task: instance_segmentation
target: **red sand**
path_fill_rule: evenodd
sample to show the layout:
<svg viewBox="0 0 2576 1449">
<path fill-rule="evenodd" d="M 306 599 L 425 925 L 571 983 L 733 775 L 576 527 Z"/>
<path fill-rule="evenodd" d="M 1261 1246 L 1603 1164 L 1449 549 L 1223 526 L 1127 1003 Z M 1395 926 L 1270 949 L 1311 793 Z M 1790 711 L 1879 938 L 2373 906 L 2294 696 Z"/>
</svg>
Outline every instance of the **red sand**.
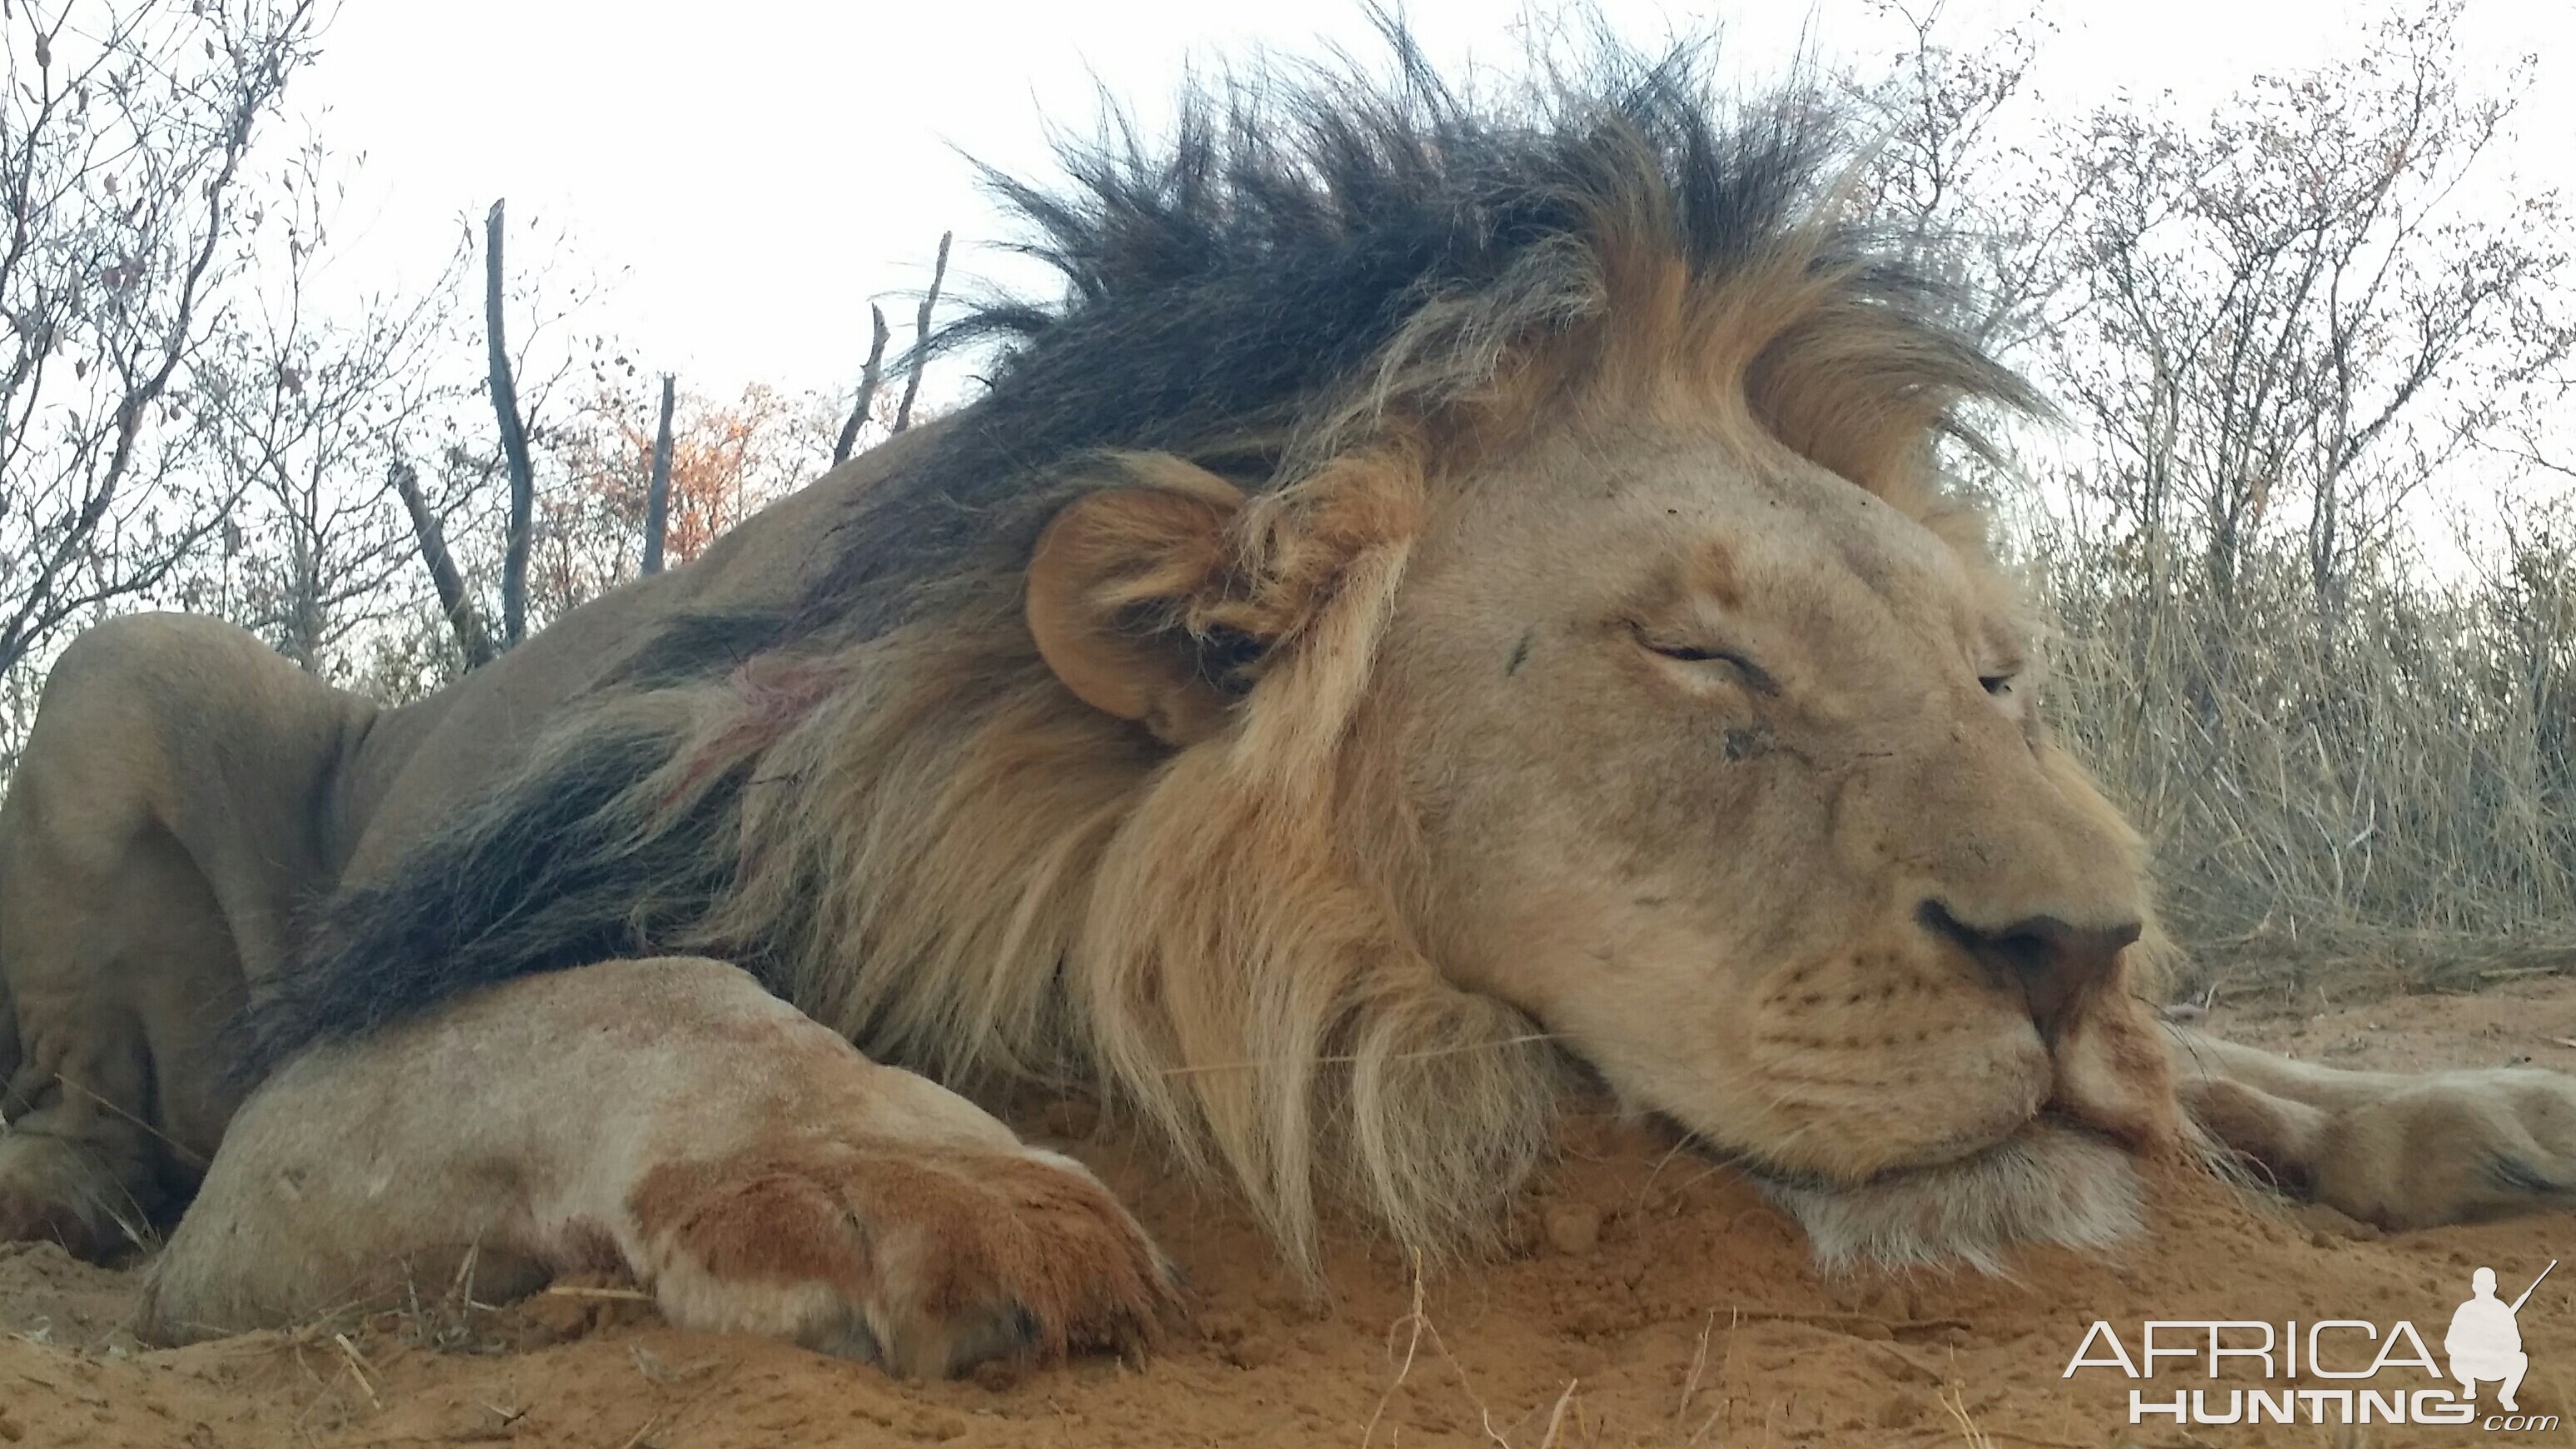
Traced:
<svg viewBox="0 0 2576 1449">
<path fill-rule="evenodd" d="M 1396 1254 L 1345 1234 L 1330 1260 L 1331 1301 L 1316 1304 L 1284 1284 L 1249 1227 L 1220 1203 L 1161 1182 L 1112 1144 L 1065 1143 L 1101 1168 L 1191 1274 L 1195 1322 L 1148 1365 L 1093 1361 L 1001 1379 L 915 1386 L 775 1343 L 675 1333 L 615 1295 L 557 1293 L 515 1310 L 389 1315 L 337 1335 L 320 1328 L 141 1354 L 119 1327 L 132 1276 L 72 1263 L 52 1248 L 0 1248 L 0 1446 L 524 1445 L 619 1449 L 950 1442 L 965 1446 L 1443 1445 L 1586 1446 L 2291 1444 L 2317 1446 L 2576 1441 L 2576 1430 L 2498 1437 L 2473 1428 L 2127 1426 L 2128 1382 L 2107 1370 L 2060 1376 L 2093 1319 L 2111 1320 L 2134 1351 L 2140 1319 L 2411 1319 L 2435 1348 L 2475 1264 L 2493 1264 L 2511 1295 L 2552 1257 L 2569 1258 L 2520 1315 L 2532 1369 L 2521 1407 L 2547 1415 L 2576 1404 L 2576 1219 L 2554 1215 L 2390 1239 L 2325 1212 L 2263 1206 L 2206 1181 L 2165 1182 L 2154 1193 L 2151 1237 L 2097 1262 L 2054 1251 L 2028 1254 L 2015 1282 L 1948 1274 L 1822 1279 L 1789 1223 L 1731 1176 L 1629 1130 L 1580 1121 L 1568 1130 L 1566 1159 L 1530 1193 L 1506 1260 L 1437 1277 L 1420 1290 Z M 2235 1035 L 2350 1065 L 2495 1065 L 2518 1059 L 2576 1070 L 2576 982 L 2549 980 L 2470 998 L 2419 998 L 2221 1023 Z"/>
</svg>

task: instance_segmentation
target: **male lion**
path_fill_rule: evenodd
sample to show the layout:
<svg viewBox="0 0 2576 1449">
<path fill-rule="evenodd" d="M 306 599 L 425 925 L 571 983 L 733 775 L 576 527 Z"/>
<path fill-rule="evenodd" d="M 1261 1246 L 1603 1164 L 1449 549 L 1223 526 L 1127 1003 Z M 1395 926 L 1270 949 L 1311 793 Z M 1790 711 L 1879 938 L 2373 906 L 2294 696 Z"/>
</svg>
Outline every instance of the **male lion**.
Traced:
<svg viewBox="0 0 2576 1449">
<path fill-rule="evenodd" d="M 2563 1202 L 2576 1175 L 2576 1091 L 2541 1072 L 2398 1077 L 2310 1069 L 2159 1026 L 2141 843 L 2045 729 L 2023 606 L 1932 457 L 1964 400 L 2024 405 L 2024 387 L 1945 324 L 1946 300 L 1836 207 L 1828 122 L 1797 100 L 1721 119 L 1693 63 L 1602 58 L 1540 99 L 1490 104 L 1444 90 L 1409 52 L 1398 83 L 1302 72 L 1191 105 L 1168 152 L 1076 151 L 1060 194 L 1005 183 L 1068 284 L 1060 306 L 987 308 L 958 331 L 1009 340 L 985 395 L 751 519 L 690 567 L 622 587 L 426 702 L 390 711 L 316 683 L 234 628 L 166 615 L 103 624 L 59 661 L 0 822 L 0 1232 L 99 1252 L 196 1188 L 150 1284 L 147 1324 L 170 1337 L 291 1318 L 471 1250 L 487 1279 L 621 1266 L 683 1324 L 777 1333 L 917 1372 L 1149 1337 L 1172 1296 L 1163 1262 L 1100 1184 L 953 1094 L 1022 1082 L 1099 1095 L 1240 1193 L 1294 1269 L 1311 1269 L 1322 1191 L 1426 1250 L 1470 1242 L 1549 1143 L 1556 1104 L 1591 1079 L 1767 1184 L 1830 1262 L 1999 1261 L 2017 1241 L 2096 1245 L 2136 1226 L 2135 1159 L 2202 1151 L 2390 1227 Z"/>
</svg>

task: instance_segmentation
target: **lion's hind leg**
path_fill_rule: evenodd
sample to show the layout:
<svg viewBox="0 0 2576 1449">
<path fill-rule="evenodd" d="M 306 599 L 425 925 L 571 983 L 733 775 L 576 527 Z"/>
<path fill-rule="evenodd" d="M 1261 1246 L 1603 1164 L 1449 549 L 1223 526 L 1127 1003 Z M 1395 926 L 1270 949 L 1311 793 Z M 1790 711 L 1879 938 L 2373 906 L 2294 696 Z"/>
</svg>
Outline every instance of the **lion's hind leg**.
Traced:
<svg viewBox="0 0 2576 1449">
<path fill-rule="evenodd" d="M 321 807 L 346 751 L 376 716 L 375 706 L 316 681 L 239 629 L 209 619 L 136 614 L 87 630 L 55 664 L 0 812 L 0 1137 L 0 1240 L 46 1237 L 92 1257 L 150 1240 L 156 1218 L 191 1190 L 241 1093 L 224 1075 L 217 1030 L 242 1005 L 250 985 L 281 956 L 293 903 L 328 882 L 330 850 Z"/>
<path fill-rule="evenodd" d="M 1098 1182 L 1068 1159 L 1023 1145 L 995 1119 L 922 1077 L 875 1064 L 728 965 L 688 958 L 615 962 L 523 979 L 470 997 L 437 1017 L 292 1061 L 246 1103 L 147 1288 L 146 1331 L 166 1341 L 298 1320 L 437 1280 L 468 1251 L 543 1272 L 623 1268 L 683 1327 L 774 1335 L 918 1376 L 958 1372 L 981 1361 L 1144 1346 L 1175 1302 L 1167 1268 L 1141 1230 Z"/>
<path fill-rule="evenodd" d="M 138 1006 L 161 982 L 135 979 L 150 971 L 193 984 L 222 973 L 229 963 L 207 959 L 223 947 L 222 927 L 164 841 L 147 837 L 113 853 L 113 870 L 91 870 L 57 841 L 23 828 L 14 799 L 0 813 L 0 966 L 25 972 L 13 997 L 12 1072 L 0 1089 L 0 1239 L 57 1241 L 78 1256 L 97 1257 L 153 1240 L 156 1220 L 168 1203 L 172 1159 L 189 1151 L 160 1125 L 150 1031 Z M 229 1002 L 219 997 L 206 1015 L 216 1019 Z"/>
</svg>

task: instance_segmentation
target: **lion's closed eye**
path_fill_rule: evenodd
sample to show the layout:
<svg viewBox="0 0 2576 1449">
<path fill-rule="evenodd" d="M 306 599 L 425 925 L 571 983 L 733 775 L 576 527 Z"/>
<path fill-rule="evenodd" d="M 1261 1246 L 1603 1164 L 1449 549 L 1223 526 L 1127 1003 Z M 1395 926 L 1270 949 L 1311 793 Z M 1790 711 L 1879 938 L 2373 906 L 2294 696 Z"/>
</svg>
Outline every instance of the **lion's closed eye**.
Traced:
<svg viewBox="0 0 2576 1449">
<path fill-rule="evenodd" d="M 1630 633 L 1636 644 L 1653 655 L 1680 664 L 1712 667 L 1732 675 L 1739 683 L 1759 694 L 1776 694 L 1779 687 L 1774 677 L 1739 649 L 1703 640 L 1660 635 L 1641 625 L 1630 624 Z"/>
</svg>

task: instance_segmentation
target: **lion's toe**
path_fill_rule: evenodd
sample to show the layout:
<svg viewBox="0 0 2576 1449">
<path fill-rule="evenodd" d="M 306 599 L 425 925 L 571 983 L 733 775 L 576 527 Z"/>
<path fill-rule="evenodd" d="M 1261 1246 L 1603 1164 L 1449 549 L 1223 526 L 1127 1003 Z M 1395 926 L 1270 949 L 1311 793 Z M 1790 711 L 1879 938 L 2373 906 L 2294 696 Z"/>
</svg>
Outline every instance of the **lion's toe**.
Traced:
<svg viewBox="0 0 2576 1449">
<path fill-rule="evenodd" d="M 1028 1347 L 1048 1357 L 1079 1351 L 1135 1352 L 1151 1347 L 1180 1308 L 1176 1272 L 1124 1208 L 1083 1167 L 1054 1153 L 1032 1152 L 986 1181 L 999 1209 L 978 1231 L 946 1239 L 948 1280 L 960 1288 L 979 1287 L 1012 1305 L 1007 1328 L 1026 1337 Z"/>
</svg>

